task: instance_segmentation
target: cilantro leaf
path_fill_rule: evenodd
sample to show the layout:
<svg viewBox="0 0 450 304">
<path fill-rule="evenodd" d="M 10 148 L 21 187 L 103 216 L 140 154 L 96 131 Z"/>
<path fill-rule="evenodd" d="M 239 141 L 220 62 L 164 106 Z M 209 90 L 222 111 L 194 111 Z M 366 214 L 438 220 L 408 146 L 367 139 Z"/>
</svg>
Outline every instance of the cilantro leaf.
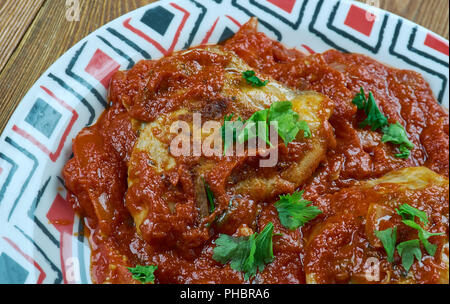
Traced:
<svg viewBox="0 0 450 304">
<path fill-rule="evenodd" d="M 249 119 L 245 121 L 243 128 L 242 125 L 242 119 L 239 117 L 235 122 L 231 121 L 233 114 L 225 116 L 224 124 L 221 129 L 223 142 L 224 142 L 224 155 L 232 144 L 236 142 L 243 143 L 254 138 L 260 138 L 266 142 L 271 147 L 273 147 L 269 138 L 269 126 L 275 122 L 277 126 L 277 132 L 284 141 L 286 146 L 297 137 L 298 132 L 303 131 L 305 138 L 310 138 L 312 134 L 307 122 L 299 120 L 299 114 L 292 109 L 293 107 L 292 102 L 288 101 L 274 102 L 269 109 L 266 109 L 255 112 Z M 226 134 L 233 134 L 233 142 L 226 138 Z M 261 123 L 263 128 L 259 128 Z"/>
<path fill-rule="evenodd" d="M 405 146 L 401 146 L 399 147 L 400 153 L 395 154 L 395 156 L 396 158 L 407 159 L 410 157 L 411 151 L 410 149 Z"/>
<path fill-rule="evenodd" d="M 257 271 L 264 271 L 265 265 L 273 261 L 273 244 L 272 240 L 274 227 L 272 223 L 268 223 L 261 233 L 254 233 L 253 235 L 244 237 L 237 237 L 221 234 L 215 242 L 217 246 L 214 248 L 213 259 L 223 264 L 230 262 L 230 267 L 235 270 L 243 272 L 245 280 L 247 280 L 256 275 Z"/>
<path fill-rule="evenodd" d="M 291 101 L 283 101 L 279 102 L 276 102 L 271 105 L 269 115 L 269 122 L 277 122 L 278 126 L 278 133 L 285 143 L 286 146 L 295 139 L 299 131 L 304 131 L 304 137 L 307 138 L 311 137 L 311 133 L 310 129 L 308 125 L 305 121 L 301 121 L 298 113 L 292 110 L 293 106 Z"/>
<path fill-rule="evenodd" d="M 369 97 L 367 100 L 363 87 L 360 91 L 351 102 L 357 106 L 358 110 L 364 110 L 367 117 L 360 125 L 361 128 L 365 128 L 366 126 L 370 126 L 373 132 L 387 125 L 388 121 L 387 117 L 382 114 L 377 105 L 372 92 L 369 92 Z"/>
<path fill-rule="evenodd" d="M 402 258 L 402 264 L 405 269 L 408 273 L 414 261 L 414 256 L 419 262 L 422 258 L 422 253 L 420 248 L 420 244 L 419 240 L 415 239 L 417 240 L 412 240 L 401 243 L 397 246 L 397 251 L 398 249 L 399 254 Z"/>
<path fill-rule="evenodd" d="M 303 199 L 303 195 L 304 191 L 296 192 L 290 195 L 280 196 L 280 200 L 274 205 L 279 213 L 279 218 L 282 225 L 292 230 L 298 229 L 300 227 L 306 224 L 307 222 L 312 220 L 322 213 L 316 206 L 312 206 L 310 201 Z"/>
<path fill-rule="evenodd" d="M 244 127 L 237 137 L 238 142 L 242 144 L 250 139 L 259 137 L 264 140 L 271 148 L 272 146 L 269 139 L 269 127 L 267 122 L 269 113 L 269 109 L 259 111 L 255 112 L 246 122 Z M 260 133 L 259 124 L 263 124 L 263 133 Z"/>
<path fill-rule="evenodd" d="M 154 273 L 157 269 L 159 267 L 152 265 L 145 266 L 139 265 L 135 265 L 137 266 L 133 268 L 131 267 L 127 267 L 127 268 L 130 272 L 132 274 L 132 278 L 145 284 L 150 283 L 154 283 L 155 278 Z"/>
<path fill-rule="evenodd" d="M 407 204 L 403 204 L 398 210 L 397 208 L 397 212 L 402 218 L 402 222 L 406 225 L 418 231 L 419 240 L 421 241 L 424 246 L 426 251 L 432 256 L 434 256 L 436 252 L 437 246 L 432 244 L 428 241 L 429 237 L 443 235 L 443 233 L 431 233 L 425 230 L 422 226 L 415 222 L 415 217 L 419 218 L 421 222 L 428 226 L 429 222 L 426 212 L 422 211 Z"/>
<path fill-rule="evenodd" d="M 363 87 L 362 86 L 360 92 L 356 94 L 352 102 L 357 106 L 358 110 L 364 110 L 367 117 L 360 125 L 361 128 L 365 128 L 366 126 L 370 126 L 373 132 L 379 129 L 383 132 L 382 142 L 385 143 L 389 142 L 400 146 L 399 149 L 400 153 L 395 154 L 395 157 L 403 159 L 408 159 L 414 146 L 408 138 L 406 130 L 400 123 L 390 124 L 388 122 L 388 118 L 382 114 L 373 96 L 372 92 L 369 92 L 369 96 L 367 100 Z"/>
<path fill-rule="evenodd" d="M 393 228 L 395 229 L 390 228 L 382 231 L 374 231 L 376 237 L 380 239 L 385 249 L 387 254 L 387 258 L 388 262 L 393 263 L 394 259 L 394 254 L 396 246 L 397 236 L 397 227 Z"/>
<path fill-rule="evenodd" d="M 239 117 L 234 121 L 230 120 L 232 119 L 234 115 L 230 114 L 231 115 L 226 115 L 224 118 L 224 123 L 221 128 L 222 140 L 224 144 L 224 155 L 230 146 L 231 146 L 236 142 L 237 138 L 237 134 L 241 132 L 244 123 L 241 117 Z M 230 138 L 227 138 L 227 133 Z"/>
<path fill-rule="evenodd" d="M 269 223 L 262 232 L 257 235 L 255 240 L 256 248 L 259 250 L 255 250 L 254 255 L 254 263 L 261 273 L 264 269 L 266 264 L 272 263 L 274 257 L 273 252 L 273 231 L 274 227 L 272 223 Z"/>
<path fill-rule="evenodd" d="M 358 110 L 365 110 L 367 101 L 365 93 L 363 88 L 361 86 L 360 91 L 360 92 L 356 94 L 352 102 L 352 103 L 356 105 Z"/>
<path fill-rule="evenodd" d="M 269 81 L 267 80 L 263 81 L 257 77 L 255 71 L 251 70 L 250 70 L 243 72 L 242 76 L 247 82 L 249 84 L 255 87 L 262 87 L 267 85 Z"/>
<path fill-rule="evenodd" d="M 209 205 L 209 209 L 210 213 L 213 213 L 215 210 L 215 198 L 213 193 L 209 186 L 203 178 L 203 180 L 204 186 L 207 198 Z"/>
<path fill-rule="evenodd" d="M 430 237 L 435 236 L 443 235 L 443 233 L 431 233 L 427 231 L 422 227 L 418 224 L 412 220 L 403 220 L 402 222 L 406 225 L 417 230 L 418 231 L 418 235 L 420 240 L 424 246 L 427 252 L 432 256 L 434 256 L 436 252 L 437 246 L 433 244 L 431 244 L 428 240 Z"/>
<path fill-rule="evenodd" d="M 400 123 L 396 122 L 396 124 L 390 124 L 389 126 L 385 126 L 382 130 L 384 134 L 382 138 L 383 143 L 389 142 L 400 146 L 400 153 L 395 155 L 398 158 L 402 158 L 407 159 L 410 155 L 410 150 L 414 149 L 414 145 L 408 138 L 407 133 L 405 129 Z"/>
<path fill-rule="evenodd" d="M 396 208 L 397 213 L 401 216 L 403 220 L 414 220 L 414 217 L 418 217 L 424 224 L 428 225 L 429 221 L 428 220 L 427 214 L 425 212 L 413 207 L 408 204 L 404 204 L 397 209 Z"/>
</svg>

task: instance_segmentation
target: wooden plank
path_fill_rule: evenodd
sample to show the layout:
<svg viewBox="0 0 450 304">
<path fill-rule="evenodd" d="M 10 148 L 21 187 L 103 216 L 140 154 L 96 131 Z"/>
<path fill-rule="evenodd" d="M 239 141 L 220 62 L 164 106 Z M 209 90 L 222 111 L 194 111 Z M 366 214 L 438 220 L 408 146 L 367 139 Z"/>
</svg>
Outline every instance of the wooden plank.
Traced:
<svg viewBox="0 0 450 304">
<path fill-rule="evenodd" d="M 5 18 L 6 7 L 16 7 L 15 24 L 9 26 L 22 29 L 21 40 L 16 38 L 15 43 L 21 42 L 17 47 L 8 40 L 0 40 L 0 48 L 4 45 L 8 47 L 9 52 L 16 47 L 12 55 L 2 56 L 0 51 L 0 60 L 7 62 L 0 74 L 0 134 L 14 109 L 29 89 L 44 71 L 73 45 L 84 37 L 104 24 L 132 10 L 155 1 L 156 0 L 81 0 L 80 22 L 70 22 L 65 19 L 66 9 L 65 0 L 0 0 L 0 18 Z M 448 29 L 449 23 L 448 13 L 449 7 L 449 0 L 380 0 L 380 7 L 395 13 L 434 31 L 448 39 L 449 33 Z M 34 7 L 28 3 L 41 3 L 41 7 L 34 19 L 27 16 L 34 15 L 27 10 Z M 33 21 L 24 36 L 23 31 L 26 23 L 21 22 L 26 18 Z M 373 0 L 360 0 L 362 2 L 373 3 Z M 1 35 L 5 32 L 0 22 Z"/>
<path fill-rule="evenodd" d="M 44 0 L 19 1 L 15 0 L 2 0 L 0 3 L 0 73 L 8 60 L 8 59 L 19 43 L 31 23 L 44 2 Z"/>
<path fill-rule="evenodd" d="M 130 11 L 155 1 L 156 0 L 86 0 L 80 1 L 80 22 L 70 22 L 65 19 L 66 11 L 65 0 L 46 0 L 19 45 L 10 58 L 0 75 L 0 133 L 2 132 L 11 114 L 29 89 L 48 68 L 53 63 L 71 47 L 80 40 L 101 26 Z M 26 2 L 30 0 L 7 0 L 14 2 Z"/>
<path fill-rule="evenodd" d="M 449 4 L 448 0 L 425 0 L 427 1 L 419 0 L 380 0 L 380 6 L 381 8 L 396 14 L 410 20 L 431 30 L 447 39 L 449 38 Z M 369 1 L 361 1 L 366 3 Z"/>
</svg>

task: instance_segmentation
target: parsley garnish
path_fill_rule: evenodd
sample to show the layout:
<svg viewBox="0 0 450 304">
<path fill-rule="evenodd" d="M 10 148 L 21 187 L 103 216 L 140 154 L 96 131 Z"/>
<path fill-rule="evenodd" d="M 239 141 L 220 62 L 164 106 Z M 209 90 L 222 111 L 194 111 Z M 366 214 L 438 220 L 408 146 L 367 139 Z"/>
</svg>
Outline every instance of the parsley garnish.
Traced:
<svg viewBox="0 0 450 304">
<path fill-rule="evenodd" d="M 414 256 L 419 262 L 422 258 L 422 252 L 421 252 L 419 240 L 415 239 L 417 240 L 412 240 L 400 243 L 397 247 L 399 254 L 402 258 L 402 264 L 407 273 L 410 269 L 414 261 Z"/>
<path fill-rule="evenodd" d="M 255 112 L 246 122 L 244 127 L 242 131 L 238 134 L 237 139 L 239 143 L 243 143 L 253 138 L 259 137 L 264 140 L 265 140 L 268 145 L 272 147 L 269 138 L 269 128 L 268 121 L 269 109 L 259 111 Z M 264 126 L 262 134 L 260 132 L 261 130 L 259 130 L 258 123 L 263 123 Z"/>
<path fill-rule="evenodd" d="M 241 117 L 238 117 L 236 121 L 231 121 L 234 115 L 230 114 L 231 115 L 226 115 L 224 118 L 224 123 L 221 129 L 222 139 L 222 140 L 224 144 L 224 155 L 228 149 L 232 144 L 236 142 L 238 133 L 241 132 L 244 123 Z M 232 135 L 231 142 L 229 141 L 231 140 L 226 140 L 226 135 L 227 133 L 231 135 Z"/>
<path fill-rule="evenodd" d="M 304 137 L 307 138 L 311 137 L 312 135 L 308 125 L 305 121 L 301 121 L 298 113 L 292 110 L 293 104 L 289 101 L 280 101 L 282 102 L 277 102 L 271 105 L 270 110 L 269 118 L 270 122 L 275 121 L 278 123 L 278 133 L 285 143 L 286 146 L 295 139 L 297 135 L 300 131 L 304 131 Z"/>
<path fill-rule="evenodd" d="M 364 110 L 367 117 L 360 125 L 361 128 L 365 128 L 366 126 L 370 126 L 373 132 L 387 125 L 388 123 L 388 118 L 382 114 L 377 105 L 374 98 L 372 92 L 369 92 L 369 97 L 367 100 L 363 87 L 360 91 L 355 97 L 352 102 L 357 106 L 358 110 Z"/>
<path fill-rule="evenodd" d="M 429 221 L 425 212 L 406 204 L 404 204 L 395 211 L 402 217 L 402 223 L 417 230 L 419 239 L 412 240 L 401 243 L 397 245 L 397 249 L 402 259 L 402 264 L 406 271 L 408 272 L 414 261 L 414 256 L 420 261 L 422 257 L 422 253 L 420 247 L 420 242 L 423 244 L 425 249 L 430 256 L 434 256 L 436 252 L 437 246 L 429 242 L 428 239 L 433 236 L 444 235 L 444 233 L 431 233 L 427 231 L 417 223 L 415 221 L 415 217 L 419 218 L 422 223 L 428 225 Z M 388 261 L 392 264 L 394 254 L 397 235 L 397 226 L 393 230 L 392 228 L 382 231 L 374 231 L 376 236 L 381 240 L 388 255 Z"/>
<path fill-rule="evenodd" d="M 323 212 L 315 206 L 309 204 L 313 203 L 304 199 L 303 198 L 304 190 L 300 192 L 296 192 L 290 195 L 280 196 L 280 200 L 274 205 L 276 207 L 279 214 L 279 218 L 282 225 L 292 230 L 297 229 L 315 218 Z"/>
<path fill-rule="evenodd" d="M 209 205 L 209 209 L 210 213 L 213 213 L 215 210 L 215 198 L 213 193 L 209 186 L 203 178 L 203 180 L 204 186 L 207 198 Z"/>
<path fill-rule="evenodd" d="M 132 274 L 132 278 L 145 284 L 150 283 L 154 283 L 155 278 L 154 273 L 157 269 L 158 267 L 153 265 L 145 266 L 140 265 L 136 265 L 136 267 L 132 268 L 131 267 L 127 267 L 131 274 Z"/>
<path fill-rule="evenodd" d="M 267 80 L 263 81 L 257 77 L 255 71 L 251 70 L 249 70 L 242 73 L 242 77 L 247 81 L 247 83 L 255 87 L 262 87 L 267 85 L 269 81 Z"/>
<path fill-rule="evenodd" d="M 418 217 L 424 224 L 428 225 L 429 221 L 428 220 L 427 214 L 425 212 L 411 206 L 407 204 L 404 204 L 397 209 L 396 208 L 397 213 L 401 216 L 403 220 L 414 220 L 414 217 Z"/>
<path fill-rule="evenodd" d="M 391 124 L 383 128 L 383 132 L 384 134 L 382 138 L 382 143 L 390 142 L 397 145 L 400 145 L 399 149 L 401 153 L 394 155 L 398 158 L 402 158 L 405 159 L 409 158 L 410 154 L 410 150 L 411 150 L 415 147 L 408 138 L 407 133 L 403 126 L 398 122 L 395 124 Z"/>
<path fill-rule="evenodd" d="M 380 239 L 385 249 L 387 254 L 387 258 L 388 262 L 393 263 L 394 259 L 394 254 L 396 246 L 397 236 L 397 227 L 393 228 L 395 229 L 391 228 L 381 231 L 374 231 L 376 237 Z"/>
<path fill-rule="evenodd" d="M 418 217 L 424 224 L 428 225 L 429 222 L 426 213 L 411 206 L 407 204 L 403 204 L 396 212 L 402 217 L 402 222 L 406 225 L 417 230 L 418 232 L 419 239 L 422 243 L 426 251 L 432 256 L 434 256 L 436 251 L 437 247 L 436 245 L 430 243 L 428 240 L 430 237 L 435 236 L 443 235 L 443 233 L 431 233 L 427 231 L 421 226 L 415 222 L 415 217 Z"/>
<path fill-rule="evenodd" d="M 263 271 L 266 264 L 273 262 L 273 245 L 272 240 L 274 227 L 272 223 L 268 223 L 262 232 L 252 234 L 251 236 L 237 237 L 221 234 L 215 243 L 217 245 L 214 249 L 213 259 L 223 264 L 230 262 L 230 267 L 236 271 L 240 271 L 244 273 L 244 279 L 247 280 L 256 275 L 257 271 Z"/>
<path fill-rule="evenodd" d="M 360 125 L 361 129 L 369 125 L 373 131 L 380 129 L 384 134 L 382 138 L 382 142 L 385 143 L 389 142 L 400 146 L 399 149 L 400 153 L 394 155 L 396 158 L 408 159 L 410 156 L 410 151 L 415 147 L 408 138 L 406 130 L 400 123 L 390 124 L 388 122 L 388 118 L 382 114 L 376 103 L 372 92 L 369 92 L 369 96 L 367 100 L 363 87 L 351 102 L 357 106 L 358 110 L 364 110 L 367 117 Z"/>
<path fill-rule="evenodd" d="M 245 121 L 243 128 L 242 125 L 242 119 L 239 117 L 236 121 L 231 121 L 233 114 L 225 116 L 225 120 L 221 130 L 224 144 L 224 154 L 232 144 L 236 142 L 243 143 L 253 138 L 261 138 L 271 147 L 273 147 L 269 139 L 269 127 L 272 122 L 276 122 L 278 126 L 277 131 L 280 136 L 284 141 L 286 146 L 296 138 L 298 133 L 302 130 L 305 138 L 310 138 L 312 134 L 306 121 L 301 121 L 298 113 L 292 110 L 292 102 L 288 101 L 274 102 L 269 109 L 267 109 L 255 112 L 249 119 Z M 227 141 L 226 134 L 233 134 L 232 138 L 233 142 Z M 259 131 L 258 124 L 263 123 L 264 128 Z"/>
</svg>

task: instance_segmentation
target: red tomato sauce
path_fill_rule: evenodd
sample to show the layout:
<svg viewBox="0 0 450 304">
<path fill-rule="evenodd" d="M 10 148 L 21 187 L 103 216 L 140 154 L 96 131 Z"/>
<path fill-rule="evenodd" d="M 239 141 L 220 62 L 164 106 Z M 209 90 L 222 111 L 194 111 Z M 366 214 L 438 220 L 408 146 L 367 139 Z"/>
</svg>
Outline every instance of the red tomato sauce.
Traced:
<svg viewBox="0 0 450 304">
<path fill-rule="evenodd" d="M 73 143 L 74 156 L 64 168 L 63 175 L 70 193 L 70 200 L 76 211 L 84 217 L 92 250 L 91 266 L 92 278 L 95 283 L 135 283 L 126 267 L 137 265 L 157 264 L 156 283 L 244 283 L 242 274 L 212 259 L 214 241 L 219 232 L 233 234 L 237 226 L 244 235 L 246 227 L 256 221 L 259 228 L 271 222 L 275 225 L 274 248 L 275 259 L 251 282 L 260 283 L 305 283 L 304 262 L 305 233 L 309 233 L 311 226 L 293 232 L 281 225 L 273 202 L 241 202 L 242 206 L 229 215 L 228 223 L 232 228 L 193 229 L 197 210 L 188 203 L 177 216 L 178 221 L 166 226 L 163 218 L 157 220 L 158 226 L 149 237 L 154 241 L 151 246 L 138 234 L 132 217 L 125 203 L 127 199 L 137 203 L 141 200 L 162 196 L 170 189 L 162 187 L 150 193 L 145 188 L 128 191 L 127 178 L 136 172 L 128 172 L 131 152 L 139 134 L 133 126 L 132 119 L 151 121 L 161 115 L 172 111 L 189 98 L 205 99 L 206 104 L 197 105 L 200 109 L 219 98 L 214 94 L 220 91 L 224 67 L 229 59 L 224 56 L 208 54 L 198 49 L 185 56 L 195 56 L 198 61 L 207 64 L 208 68 L 188 77 L 178 71 L 179 65 L 170 56 L 159 61 L 141 61 L 129 71 L 118 71 L 111 80 L 109 98 L 111 105 L 102 115 L 96 124 L 81 131 Z M 336 147 L 328 152 L 326 159 L 303 187 L 306 199 L 323 202 L 327 196 L 361 181 L 380 177 L 393 170 L 414 166 L 426 166 L 438 173 L 449 177 L 449 114 L 438 105 L 428 84 L 418 73 L 388 67 L 363 55 L 342 53 L 334 51 L 307 56 L 294 49 L 290 50 L 257 32 L 255 22 L 251 21 L 223 46 L 233 51 L 253 68 L 293 88 L 301 90 L 314 90 L 328 96 L 336 105 L 331 121 L 336 137 Z M 381 109 L 393 124 L 398 120 L 406 129 L 415 146 L 408 160 L 394 158 L 396 146 L 381 143 L 381 135 L 359 129 L 358 124 L 363 119 L 351 101 L 361 86 L 373 93 Z M 150 183 L 158 179 L 150 170 L 145 170 L 148 160 L 143 154 L 138 161 L 144 178 Z M 209 178 L 219 186 L 225 178 L 216 169 L 217 175 Z M 192 189 L 185 187 L 178 195 L 182 201 Z M 224 172 L 231 172 L 233 164 L 221 163 Z M 331 275 L 324 265 L 318 266 L 324 277 Z M 349 200 L 347 208 L 356 208 L 357 200 Z M 330 204 L 324 204 L 324 212 L 333 213 Z M 174 86 L 183 89 L 183 94 L 171 90 Z M 215 195 L 221 195 L 219 187 L 215 187 Z M 181 168 L 177 176 L 181 179 L 184 173 Z M 339 223 L 343 224 L 347 219 L 342 218 Z M 187 243 L 176 244 L 181 239 Z M 216 105 L 212 110 L 221 111 Z M 363 245 L 355 243 L 354 248 Z"/>
</svg>

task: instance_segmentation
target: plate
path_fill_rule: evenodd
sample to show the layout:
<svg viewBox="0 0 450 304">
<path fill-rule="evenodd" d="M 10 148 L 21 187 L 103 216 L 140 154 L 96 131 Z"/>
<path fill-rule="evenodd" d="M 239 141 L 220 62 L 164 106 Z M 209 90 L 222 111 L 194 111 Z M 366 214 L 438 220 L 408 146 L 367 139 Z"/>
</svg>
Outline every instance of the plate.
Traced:
<svg viewBox="0 0 450 304">
<path fill-rule="evenodd" d="M 133 11 L 100 28 L 79 42 L 52 65 L 34 85 L 20 103 L 0 138 L 0 283 L 90 283 L 90 249 L 83 232 L 85 228 L 66 200 L 67 194 L 61 176 L 61 169 L 71 156 L 71 141 L 82 128 L 93 123 L 107 105 L 107 87 L 111 75 L 119 69 L 129 69 L 140 59 L 157 59 L 174 51 L 205 43 L 217 43 L 230 37 L 252 16 L 258 17 L 260 24 L 259 30 L 287 45 L 306 53 L 321 52 L 334 48 L 342 51 L 362 53 L 397 68 L 414 70 L 422 74 L 430 84 L 438 101 L 448 108 L 449 100 L 449 46 L 447 40 L 405 19 L 370 6 L 352 1 L 321 0 L 172 0 L 157 2 Z"/>
</svg>

